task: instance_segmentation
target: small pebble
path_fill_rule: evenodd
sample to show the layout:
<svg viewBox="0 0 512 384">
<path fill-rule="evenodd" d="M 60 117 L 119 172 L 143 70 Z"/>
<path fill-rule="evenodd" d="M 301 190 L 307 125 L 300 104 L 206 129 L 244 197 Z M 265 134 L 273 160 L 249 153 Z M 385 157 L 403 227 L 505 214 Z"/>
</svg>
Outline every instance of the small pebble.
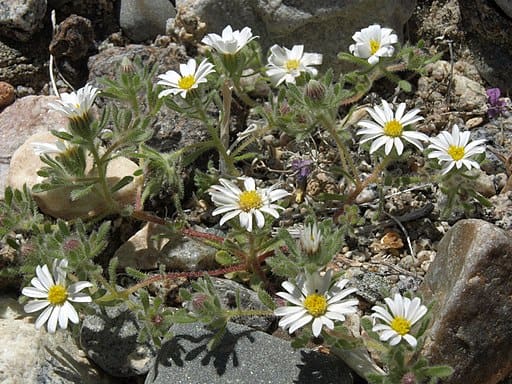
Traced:
<svg viewBox="0 0 512 384">
<path fill-rule="evenodd" d="M 15 91 L 14 87 L 10 84 L 6 82 L 0 81 L 0 110 L 6 107 L 14 102 L 15 96 Z"/>
</svg>

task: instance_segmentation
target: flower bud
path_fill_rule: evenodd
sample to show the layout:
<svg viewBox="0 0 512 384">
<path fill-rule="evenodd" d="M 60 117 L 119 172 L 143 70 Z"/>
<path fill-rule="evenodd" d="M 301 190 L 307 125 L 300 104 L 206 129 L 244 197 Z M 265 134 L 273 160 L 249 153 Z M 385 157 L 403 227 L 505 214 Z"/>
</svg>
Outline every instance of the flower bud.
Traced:
<svg viewBox="0 0 512 384">
<path fill-rule="evenodd" d="M 319 101 L 323 99 L 325 95 L 325 91 L 326 91 L 324 84 L 314 79 L 311 79 L 306 85 L 304 91 L 305 96 L 309 98 L 314 101 Z"/>
</svg>

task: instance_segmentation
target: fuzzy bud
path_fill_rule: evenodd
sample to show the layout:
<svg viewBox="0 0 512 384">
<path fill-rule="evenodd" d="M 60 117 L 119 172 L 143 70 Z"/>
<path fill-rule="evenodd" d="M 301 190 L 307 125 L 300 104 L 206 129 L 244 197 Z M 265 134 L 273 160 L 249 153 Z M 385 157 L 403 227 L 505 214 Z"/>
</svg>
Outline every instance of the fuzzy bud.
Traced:
<svg viewBox="0 0 512 384">
<path fill-rule="evenodd" d="M 412 372 L 408 372 L 403 376 L 402 377 L 400 381 L 400 384 L 417 384 L 417 381 L 415 376 Z"/>
<path fill-rule="evenodd" d="M 324 84 L 316 80 L 312 79 L 306 84 L 304 91 L 305 96 L 309 98 L 314 101 L 319 101 L 323 99 L 325 95 L 325 91 L 326 91 Z"/>
</svg>

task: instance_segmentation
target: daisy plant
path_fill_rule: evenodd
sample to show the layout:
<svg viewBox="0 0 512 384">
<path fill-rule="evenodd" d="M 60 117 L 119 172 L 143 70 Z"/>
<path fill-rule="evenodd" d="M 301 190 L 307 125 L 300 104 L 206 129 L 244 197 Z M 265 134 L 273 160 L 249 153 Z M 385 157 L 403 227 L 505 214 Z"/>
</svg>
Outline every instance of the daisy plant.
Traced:
<svg viewBox="0 0 512 384">
<path fill-rule="evenodd" d="M 274 311 L 275 316 L 282 317 L 278 324 L 291 334 L 297 330 L 311 323 L 311 330 L 314 337 L 319 337 L 324 326 L 328 329 L 333 330 L 335 321 L 344 322 L 347 315 L 354 314 L 357 310 L 358 300 L 347 298 L 357 290 L 354 288 L 345 288 L 348 283 L 348 279 L 341 279 L 335 282 L 332 280 L 333 270 L 329 270 L 322 275 L 318 271 L 311 274 L 300 274 L 295 281 L 286 281 L 281 284 L 287 292 L 278 292 L 276 295 L 286 300 L 290 305 L 278 307 Z"/>
<path fill-rule="evenodd" d="M 268 58 L 266 73 L 270 78 L 271 81 L 276 87 L 283 83 L 296 83 L 296 79 L 304 73 L 306 73 L 312 76 L 317 76 L 318 70 L 312 66 L 323 64 L 322 63 L 322 55 L 317 53 L 304 53 L 304 45 L 294 45 L 291 50 L 285 47 L 282 47 L 276 44 L 271 47 L 270 50 L 271 54 Z"/>
<path fill-rule="evenodd" d="M 259 36 L 253 36 L 252 33 L 251 28 L 245 27 L 241 30 L 237 30 L 233 31 L 232 27 L 228 24 L 223 30 L 221 35 L 213 33 L 208 34 L 203 38 L 201 42 L 206 45 L 211 47 L 219 53 L 226 56 L 235 55 L 251 41 L 257 38 Z"/>
<path fill-rule="evenodd" d="M 422 348 L 424 335 L 430 319 L 428 315 L 429 308 L 422 303 L 419 297 L 410 298 L 397 293 L 392 297 L 384 298 L 385 305 L 376 305 L 371 308 L 373 312 L 369 318 L 365 317 L 361 320 L 363 327 L 367 333 L 366 342 L 371 351 L 379 354 L 386 368 L 386 372 L 382 374 L 371 373 L 366 377 L 370 383 L 390 384 L 407 382 L 416 383 L 424 382 L 429 378 L 431 383 L 435 383 L 440 378 L 451 376 L 453 370 L 447 366 L 430 366 L 425 358 L 415 354 Z M 374 342 L 379 342 L 379 346 Z"/>
<path fill-rule="evenodd" d="M 359 143 L 363 144 L 369 141 L 373 141 L 370 147 L 370 154 L 375 153 L 380 147 L 384 146 L 385 155 L 389 155 L 394 147 L 398 156 L 402 155 L 404 148 L 404 144 L 403 140 L 413 145 L 422 152 L 423 148 L 422 143 L 429 140 L 428 136 L 420 132 L 410 129 L 413 124 L 422 120 L 419 109 L 413 109 L 405 113 L 406 107 L 406 103 L 400 103 L 395 112 L 387 101 L 383 100 L 381 106 L 376 106 L 372 108 L 366 108 L 367 113 L 371 116 L 372 120 L 362 120 L 356 124 L 362 128 L 357 131 L 357 135 L 363 135 Z"/>
<path fill-rule="evenodd" d="M 443 175 L 449 173 L 452 169 L 461 170 L 465 168 L 468 170 L 480 168 L 479 162 L 475 160 L 476 156 L 485 152 L 484 139 L 470 141 L 470 131 L 461 132 L 458 126 L 454 123 L 451 133 L 447 131 L 442 131 L 438 136 L 429 139 L 431 143 L 426 150 L 433 150 L 428 154 L 428 158 L 437 159 L 440 164 L 445 164 L 441 172 Z"/>
<path fill-rule="evenodd" d="M 215 72 L 213 64 L 209 63 L 207 59 L 203 59 L 198 66 L 196 59 L 189 59 L 186 64 L 180 64 L 179 69 L 179 73 L 173 70 L 168 71 L 165 73 L 158 76 L 160 80 L 156 83 L 167 88 L 161 91 L 158 96 L 160 98 L 170 95 L 179 95 L 184 98 L 201 84 L 207 82 L 207 76 L 211 73 Z"/>
<path fill-rule="evenodd" d="M 220 185 L 213 185 L 209 191 L 212 200 L 217 207 L 211 214 L 214 215 L 224 214 L 220 221 L 220 225 L 231 219 L 238 217 L 241 226 L 251 233 L 253 230 L 253 219 L 255 219 L 257 228 L 262 228 L 265 224 L 265 213 L 275 218 L 279 217 L 279 210 L 284 209 L 280 206 L 272 203 L 289 195 L 289 192 L 283 189 L 278 189 L 278 185 L 274 185 L 268 188 L 258 188 L 254 179 L 249 177 L 239 178 L 243 182 L 244 190 L 240 189 L 236 184 L 231 181 L 224 179 L 219 179 Z"/>
<path fill-rule="evenodd" d="M 398 42 L 398 38 L 396 34 L 394 34 L 392 29 L 388 28 L 384 28 L 377 24 L 374 24 L 355 33 L 352 37 L 355 42 L 354 44 L 350 45 L 349 50 L 354 56 L 366 59 L 370 65 L 376 65 L 381 57 L 392 57 L 395 50 L 393 45 Z"/>
<path fill-rule="evenodd" d="M 66 259 L 59 260 L 55 259 L 53 263 L 51 273 L 47 265 L 39 266 L 36 267 L 36 276 L 31 281 L 31 286 L 22 289 L 22 295 L 35 299 L 29 301 L 24 307 L 25 312 L 30 313 L 37 312 L 43 310 L 36 320 L 35 325 L 36 329 L 40 328 L 47 322 L 47 329 L 49 333 L 53 333 L 57 330 L 57 325 L 62 329 L 66 329 L 69 321 L 75 324 L 79 324 L 79 317 L 77 312 L 72 303 L 88 303 L 92 302 L 92 298 L 85 293 L 79 292 L 85 289 L 93 286 L 90 282 L 84 281 L 79 281 L 68 285 L 66 277 L 68 262 Z"/>
<path fill-rule="evenodd" d="M 260 268 L 257 259 L 257 254 L 260 250 L 258 244 L 265 243 L 265 239 L 268 239 L 268 231 L 264 229 L 268 216 L 275 218 L 279 218 L 279 211 L 285 209 L 275 202 L 288 196 L 290 193 L 284 189 L 279 189 L 277 184 L 264 188 L 258 187 L 255 180 L 250 177 L 242 177 L 237 180 L 243 183 L 243 188 L 240 188 L 235 182 L 225 179 L 219 179 L 220 185 L 212 185 L 208 192 L 210 194 L 212 202 L 217 206 L 212 213 L 213 216 L 222 215 L 219 225 L 221 225 L 233 219 L 238 218 L 239 225 L 232 224 L 233 227 L 243 229 L 242 236 L 246 238 L 247 250 L 240 250 L 242 254 L 246 254 L 245 261 L 248 271 L 259 271 Z"/>
<path fill-rule="evenodd" d="M 441 189 L 447 197 L 442 211 L 443 215 L 449 214 L 455 206 L 460 206 L 467 211 L 471 211 L 473 208 L 467 197 L 471 197 L 485 206 L 489 206 L 488 200 L 474 189 L 474 181 L 478 176 L 481 161 L 485 158 L 485 154 L 486 148 L 484 139 L 470 140 L 470 131 L 461 131 L 455 123 L 452 128 L 451 132 L 445 131 L 440 132 L 436 137 L 430 138 L 430 144 L 427 148 L 428 158 L 438 163 L 431 166 L 435 169 L 441 167 L 440 174 L 438 178 L 439 184 Z"/>
</svg>

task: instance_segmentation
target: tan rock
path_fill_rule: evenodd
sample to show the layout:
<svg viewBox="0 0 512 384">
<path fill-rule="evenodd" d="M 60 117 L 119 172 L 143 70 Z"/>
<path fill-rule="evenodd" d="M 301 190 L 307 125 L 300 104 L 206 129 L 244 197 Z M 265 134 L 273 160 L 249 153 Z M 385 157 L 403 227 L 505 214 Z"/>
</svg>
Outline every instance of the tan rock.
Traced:
<svg viewBox="0 0 512 384">
<path fill-rule="evenodd" d="M 9 168 L 9 160 L 17 149 L 24 143 L 27 138 L 36 133 L 43 132 L 48 132 L 52 129 L 58 130 L 66 128 L 68 123 L 67 118 L 48 107 L 48 103 L 57 99 L 55 96 L 28 96 L 16 100 L 13 104 L 4 109 L 0 114 L 0 156 L 4 161 L 0 161 L 0 199 L 3 199 L 4 191 Z"/>
<path fill-rule="evenodd" d="M 437 254 L 426 275 L 421 290 L 426 301 L 435 303 L 433 320 L 423 352 L 435 364 L 448 364 L 456 371 L 450 378 L 443 380 L 444 384 L 496 384 L 512 372 L 512 334 L 510 322 L 512 314 L 512 238 L 509 233 L 485 221 L 472 219 L 459 221 L 446 234 L 439 245 Z"/>
<path fill-rule="evenodd" d="M 163 233 L 164 227 L 160 225 L 152 223 L 148 223 L 125 243 L 119 247 L 114 256 L 118 258 L 119 262 L 119 268 L 124 268 L 128 266 L 142 270 L 154 269 L 158 267 L 158 261 L 161 250 L 169 241 L 169 239 L 163 238 L 155 238 L 155 235 Z"/>
<path fill-rule="evenodd" d="M 0 81 L 0 110 L 1 110 L 14 102 L 15 96 L 15 91 L 14 87 L 10 84 L 6 82 L 2 81 Z"/>
<path fill-rule="evenodd" d="M 93 192 L 83 199 L 72 201 L 69 196 L 71 190 L 66 188 L 61 188 L 50 191 L 34 194 L 34 198 L 43 212 L 53 217 L 67 219 L 92 217 L 100 214 L 107 213 L 112 210 L 101 198 L 101 194 Z M 36 174 L 44 164 L 33 150 L 32 142 L 54 143 L 57 139 L 49 132 L 32 135 L 12 156 L 9 172 L 7 178 L 7 185 L 20 190 L 24 184 L 31 188 L 36 184 L 41 183 L 44 179 Z M 117 183 L 122 177 L 132 175 L 138 168 L 137 164 L 124 157 L 119 157 L 111 161 L 107 170 L 107 178 L 110 185 Z M 137 176 L 134 181 L 115 193 L 113 198 L 123 205 L 134 204 L 138 186 L 142 185 L 142 176 Z M 88 157 L 88 168 L 90 171 L 92 164 L 92 159 Z"/>
</svg>

